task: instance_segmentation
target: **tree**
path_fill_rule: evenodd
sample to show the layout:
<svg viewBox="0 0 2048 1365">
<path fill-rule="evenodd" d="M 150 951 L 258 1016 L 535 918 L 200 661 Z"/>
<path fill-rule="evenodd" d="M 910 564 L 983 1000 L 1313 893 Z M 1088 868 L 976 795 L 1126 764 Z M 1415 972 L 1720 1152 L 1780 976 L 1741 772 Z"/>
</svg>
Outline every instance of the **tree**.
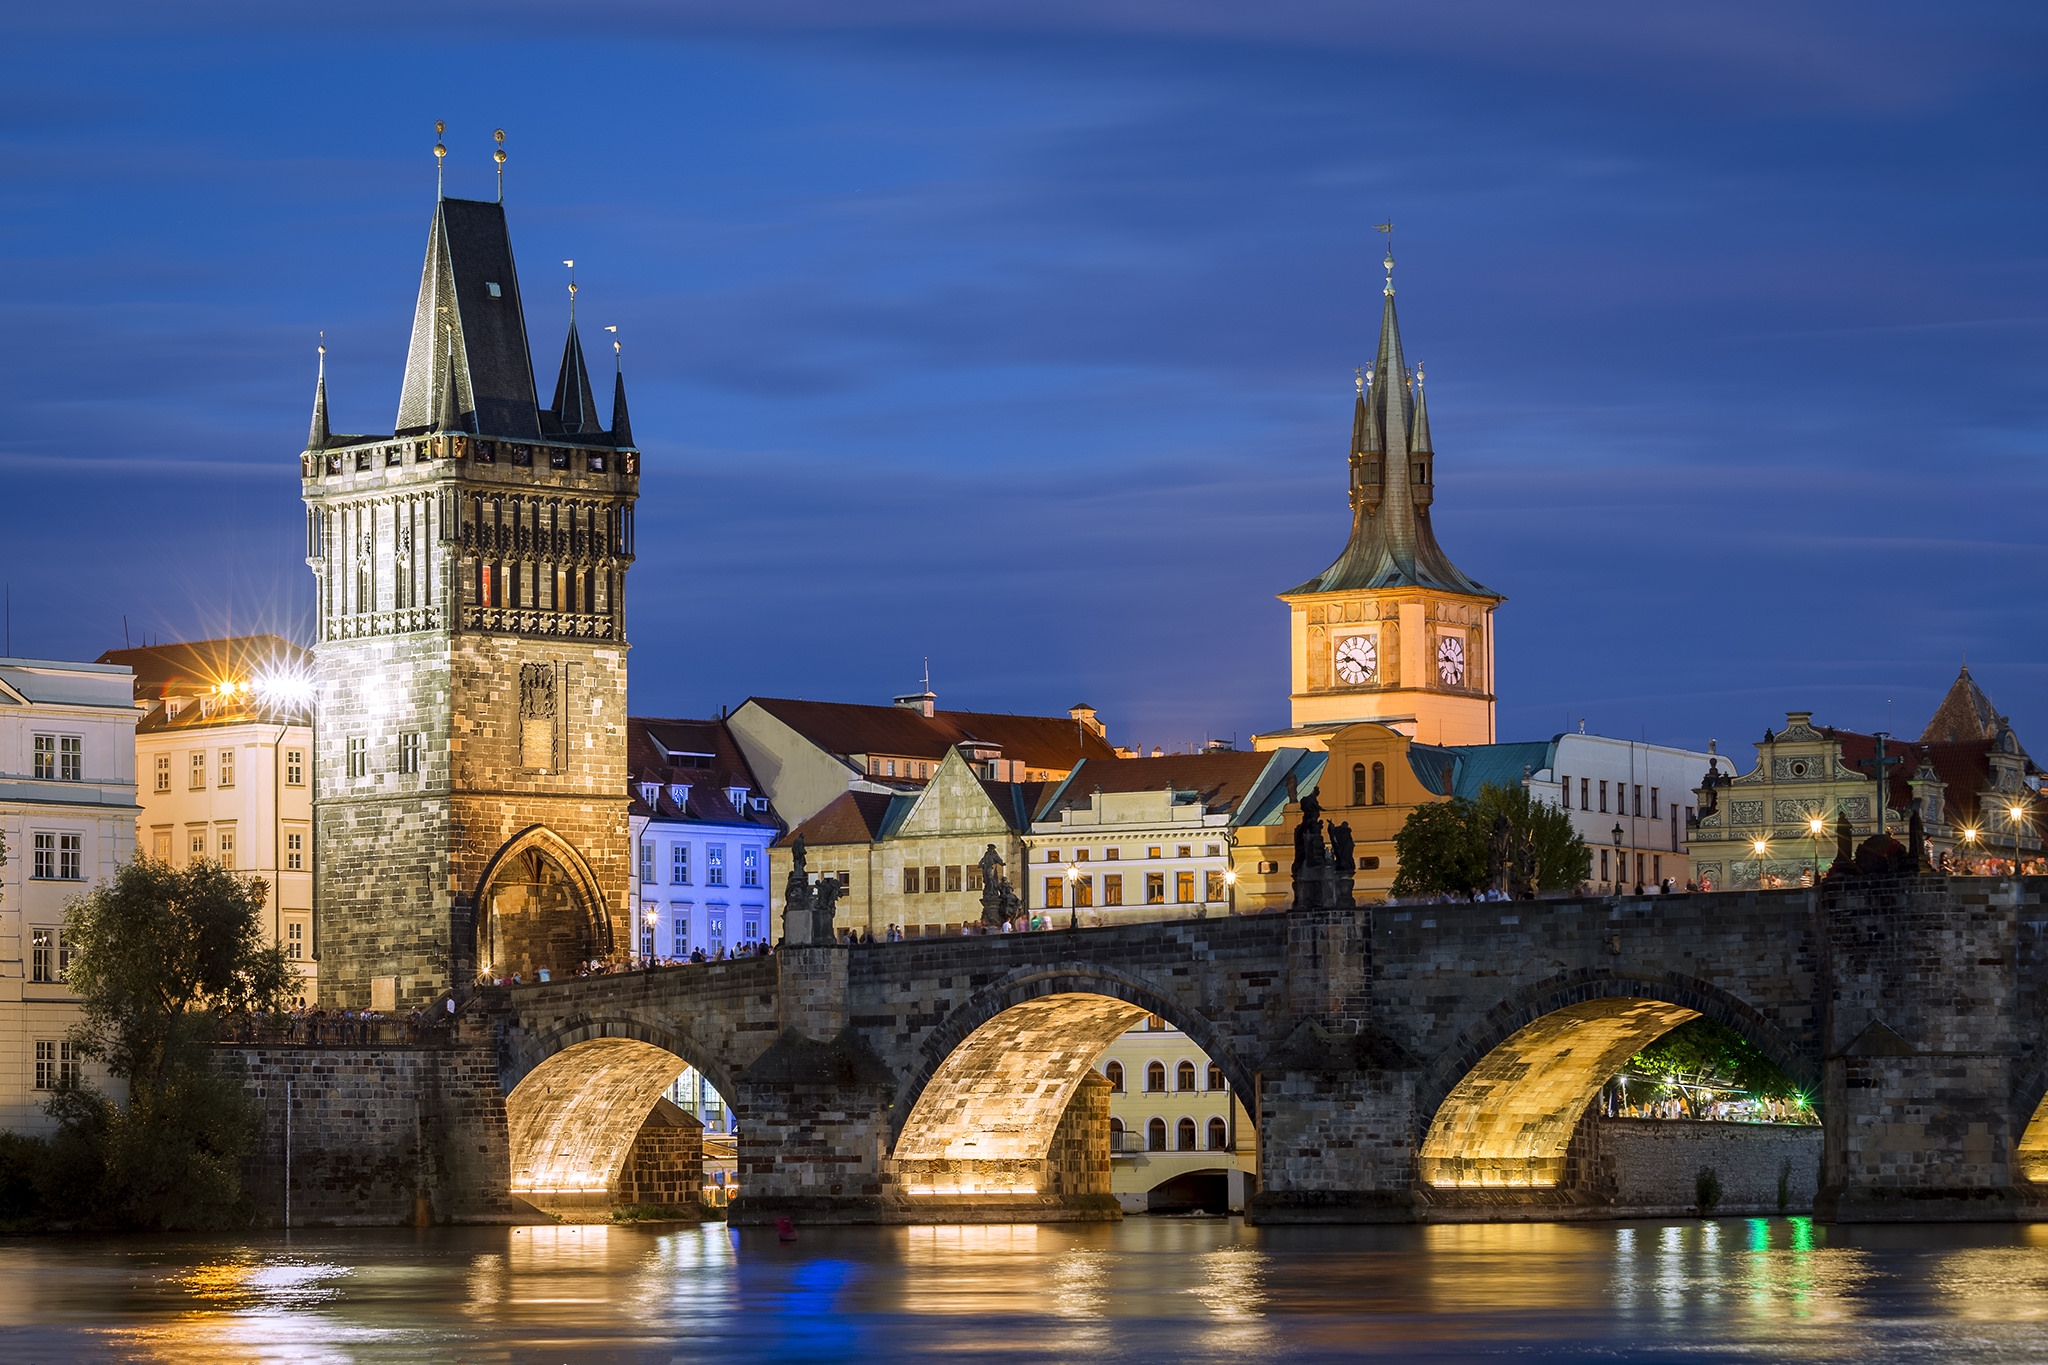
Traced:
<svg viewBox="0 0 2048 1365">
<path fill-rule="evenodd" d="M 1512 849 L 1526 846 L 1534 857 L 1530 877 L 1537 892 L 1573 891 L 1590 877 L 1592 855 L 1563 808 L 1535 799 L 1525 786 L 1515 783 L 1505 786 L 1484 784 L 1474 808 L 1481 830 L 1490 832 L 1497 815 L 1508 816 Z"/>
<path fill-rule="evenodd" d="M 1485 882 L 1488 844 L 1476 818 L 1476 806 L 1460 797 L 1448 801 L 1426 803 L 1412 810 L 1394 837 L 1398 868 L 1391 890 L 1394 895 L 1469 894 Z"/>
<path fill-rule="evenodd" d="M 1703 1087 L 1722 1092 L 1740 1091 L 1760 1099 L 1795 1099 L 1799 1094 L 1791 1079 L 1756 1046 L 1736 1032 L 1704 1017 L 1697 1017 L 1663 1035 L 1631 1059 L 1628 1073 L 1662 1082 L 1680 1082 L 1671 1088 L 1688 1113 L 1698 1118 L 1696 1087 Z"/>
<path fill-rule="evenodd" d="M 280 1009 L 297 977 L 279 946 L 264 944 L 259 925 L 268 886 L 203 860 L 181 870 L 145 857 L 119 868 L 112 882 L 73 902 L 66 914 L 66 936 L 73 949 L 67 981 L 81 999 L 84 1017 L 71 1034 L 75 1046 L 129 1084 L 125 1109 L 89 1085 L 60 1090 L 48 1107 L 61 1126 L 52 1154 L 72 1185 L 93 1184 L 67 1193 L 107 1221 L 161 1227 L 218 1225 L 237 1217 L 240 1161 L 253 1136 L 253 1113 L 236 1080 L 216 1067 L 207 1045 L 217 1040 L 227 1012 Z"/>
<path fill-rule="evenodd" d="M 1394 839 L 1399 865 L 1392 891 L 1396 896 L 1440 894 L 1468 895 L 1488 884 L 1490 843 L 1498 817 L 1507 817 L 1509 858 L 1527 846 L 1533 858 L 1532 883 L 1538 891 L 1567 891 L 1579 885 L 1590 874 L 1591 854 L 1562 809 L 1534 799 L 1524 786 L 1484 784 L 1476 801 L 1459 798 L 1417 806 L 1409 815 Z"/>
</svg>

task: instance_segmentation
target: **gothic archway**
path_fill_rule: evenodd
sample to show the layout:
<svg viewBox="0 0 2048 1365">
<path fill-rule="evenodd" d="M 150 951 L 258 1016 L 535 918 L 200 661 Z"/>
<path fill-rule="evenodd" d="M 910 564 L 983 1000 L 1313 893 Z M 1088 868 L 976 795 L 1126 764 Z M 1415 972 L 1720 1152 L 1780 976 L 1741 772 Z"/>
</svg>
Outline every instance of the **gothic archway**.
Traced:
<svg viewBox="0 0 2048 1365">
<path fill-rule="evenodd" d="M 517 975 L 527 981 L 534 981 L 543 967 L 561 974 L 586 960 L 608 956 L 612 948 L 611 923 L 600 887 L 586 861 L 568 842 L 544 826 L 535 825 L 514 836 L 491 858 L 478 885 L 478 969 L 481 976 L 494 979 Z"/>
</svg>

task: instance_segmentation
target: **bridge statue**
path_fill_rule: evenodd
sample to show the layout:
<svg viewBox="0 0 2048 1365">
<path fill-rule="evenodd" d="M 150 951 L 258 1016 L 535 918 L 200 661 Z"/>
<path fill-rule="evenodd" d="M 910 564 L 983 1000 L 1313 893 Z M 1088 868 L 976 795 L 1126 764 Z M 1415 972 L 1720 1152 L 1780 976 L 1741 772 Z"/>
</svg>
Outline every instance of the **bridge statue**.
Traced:
<svg viewBox="0 0 2048 1365">
<path fill-rule="evenodd" d="M 982 883 L 982 907 L 981 920 L 985 925 L 996 926 L 1015 918 L 1022 912 L 1020 899 L 1003 874 L 1005 863 L 991 842 L 979 861 Z"/>
<path fill-rule="evenodd" d="M 1295 831 L 1295 855 L 1292 866 L 1293 904 L 1298 908 L 1325 908 L 1333 902 L 1333 870 L 1324 840 L 1320 805 L 1316 792 L 1312 790 L 1300 797 L 1301 816 Z"/>
<path fill-rule="evenodd" d="M 783 940 L 786 945 L 801 945 L 813 942 L 813 899 L 808 877 L 806 848 L 803 836 L 799 833 L 791 844 L 792 868 L 786 880 L 783 916 Z"/>
<path fill-rule="evenodd" d="M 1335 890 L 1334 904 L 1339 907 L 1351 907 L 1355 905 L 1354 895 L 1356 866 L 1353 835 L 1348 822 L 1340 823 L 1332 821 L 1328 825 Z"/>
</svg>

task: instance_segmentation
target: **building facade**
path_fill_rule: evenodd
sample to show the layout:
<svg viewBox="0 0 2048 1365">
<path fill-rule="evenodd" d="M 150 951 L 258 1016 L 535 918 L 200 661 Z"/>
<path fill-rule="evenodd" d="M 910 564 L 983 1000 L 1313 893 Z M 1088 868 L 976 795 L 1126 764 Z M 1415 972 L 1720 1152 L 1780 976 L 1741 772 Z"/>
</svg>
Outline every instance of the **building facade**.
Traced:
<svg viewBox="0 0 2048 1365">
<path fill-rule="evenodd" d="M 1694 787 L 1714 755 L 1709 752 L 1589 734 L 1582 729 L 1534 746 L 1493 746 L 1502 750 L 1527 749 L 1519 759 L 1509 756 L 1510 780 L 1526 765 L 1528 788 L 1540 799 L 1564 808 L 1593 856 L 1591 888 L 1604 893 L 1657 891 L 1668 881 L 1678 890 L 1695 881 L 1689 842 L 1697 813 Z"/>
<path fill-rule="evenodd" d="M 134 733 L 137 719 L 129 669 L 115 665 L 0 658 L 0 837 L 6 860 L 0 867 L 0 1129 L 36 1134 L 55 1127 L 42 1108 L 54 1089 L 85 1066 L 67 1037 L 81 1012 L 65 981 L 70 961 L 63 920 L 69 902 L 107 881 L 134 856 L 137 813 Z"/>
<path fill-rule="evenodd" d="M 1111 1086 L 1111 1190 L 1126 1212 L 1175 1212 L 1199 1207 L 1217 1212 L 1242 1212 L 1247 1195 L 1256 1190 L 1256 1127 L 1222 1073 L 1190 1038 L 1155 1015 L 1114 1040 L 1093 1065 Z"/>
<path fill-rule="evenodd" d="M 629 721 L 631 777 L 630 827 L 637 858 L 635 877 L 640 909 L 633 955 L 640 961 L 689 959 L 696 952 L 713 959 L 773 943 L 780 935 L 774 911 L 777 882 L 769 850 L 782 831 L 781 823 L 721 721 L 634 718 Z"/>
<path fill-rule="evenodd" d="M 301 467 L 308 563 L 316 580 L 314 799 L 322 996 L 336 1006 L 400 1009 L 476 981 L 626 954 L 634 910 L 626 758 L 626 574 L 632 562 L 639 461 L 618 376 L 609 430 L 601 425 L 572 310 L 553 406 L 539 406 L 506 216 L 499 203 L 443 199 L 435 205 L 393 435 L 347 436 L 330 432 L 323 372 Z"/>
<path fill-rule="evenodd" d="M 303 978 L 299 998 L 309 1006 L 317 1002 L 317 950 L 313 923 L 312 732 L 305 681 L 310 677 L 311 655 L 277 636 L 264 635 L 107 651 L 99 660 L 133 670 L 135 703 L 143 709 L 135 737 L 138 792 L 137 849 L 156 860 L 182 867 L 203 859 L 261 878 L 267 890 L 261 921 L 264 935 L 282 947 Z"/>
<path fill-rule="evenodd" d="M 1290 610 L 1291 729 L 1255 738 L 1256 747 L 1318 746 L 1343 725 L 1371 720 L 1428 743 L 1448 746 L 1494 742 L 1495 676 L 1493 613 L 1504 598 L 1458 571 L 1438 544 L 1432 527 L 1435 457 L 1420 367 L 1407 368 L 1396 313 L 1389 250 L 1380 340 L 1373 368 L 1359 377 L 1349 458 L 1350 537 L 1341 555 L 1319 575 L 1280 595 Z"/>
</svg>

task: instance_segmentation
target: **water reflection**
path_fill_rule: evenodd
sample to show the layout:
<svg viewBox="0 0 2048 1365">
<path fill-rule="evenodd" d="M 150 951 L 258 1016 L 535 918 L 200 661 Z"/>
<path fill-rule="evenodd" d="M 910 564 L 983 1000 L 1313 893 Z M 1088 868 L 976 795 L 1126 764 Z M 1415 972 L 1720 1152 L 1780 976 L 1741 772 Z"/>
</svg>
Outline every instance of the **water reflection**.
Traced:
<svg viewBox="0 0 2048 1365">
<path fill-rule="evenodd" d="M 280 1361 L 815 1359 L 1186 1360 L 1232 1362 L 1326 1355 L 1419 1359 L 1628 1357 L 1717 1361 L 2037 1358 L 2048 1335 L 2048 1230 L 2029 1227 L 1821 1228 L 1804 1219 L 1734 1219 L 1661 1223 L 1246 1229 L 1239 1221 L 1135 1219 L 1119 1225 L 805 1230 L 790 1244 L 768 1231 L 591 1226 L 313 1234 L 232 1241 L 26 1239 L 0 1244 L 0 1358 L 31 1361 L 85 1357 L 220 1365 Z"/>
</svg>

